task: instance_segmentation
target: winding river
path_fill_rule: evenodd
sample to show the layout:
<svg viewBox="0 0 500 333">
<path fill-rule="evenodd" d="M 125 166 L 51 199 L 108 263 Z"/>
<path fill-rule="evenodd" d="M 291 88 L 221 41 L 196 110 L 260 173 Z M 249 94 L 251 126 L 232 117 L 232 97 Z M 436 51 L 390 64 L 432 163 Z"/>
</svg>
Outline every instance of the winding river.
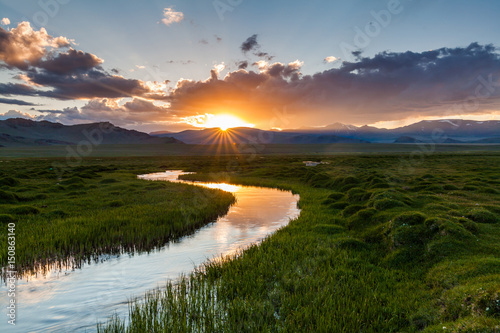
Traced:
<svg viewBox="0 0 500 333">
<path fill-rule="evenodd" d="M 183 182 L 195 185 L 220 189 L 231 192 L 235 195 L 237 202 L 231 206 L 227 214 L 216 221 L 199 229 L 192 235 L 184 237 L 150 253 L 114 256 L 102 262 L 84 265 L 81 269 L 71 270 L 50 270 L 45 274 L 18 281 L 16 290 L 17 314 L 16 326 L 7 325 L 6 308 L 8 304 L 7 289 L 4 283 L 0 288 L 0 304 L 2 316 L 0 320 L 0 332 L 96 332 L 96 323 L 105 321 L 111 315 L 115 313 L 122 317 L 128 315 L 128 300 L 143 296 L 147 291 L 163 285 L 169 280 L 177 279 L 181 274 L 188 274 L 205 261 L 225 255 L 233 254 L 238 250 L 256 243 L 297 217 L 300 212 L 297 206 L 299 196 L 287 191 L 281 191 L 276 189 L 218 183 L 185 182 L 177 179 L 183 172 L 177 170 L 138 176 L 139 178 L 149 180 Z"/>
</svg>

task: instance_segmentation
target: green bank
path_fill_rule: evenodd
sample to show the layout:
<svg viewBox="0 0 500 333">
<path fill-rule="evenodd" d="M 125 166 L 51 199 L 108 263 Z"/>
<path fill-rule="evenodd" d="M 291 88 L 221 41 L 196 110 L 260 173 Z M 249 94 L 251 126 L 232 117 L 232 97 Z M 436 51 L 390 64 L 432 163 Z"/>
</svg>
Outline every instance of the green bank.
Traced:
<svg viewBox="0 0 500 333">
<path fill-rule="evenodd" d="M 138 174 L 175 169 L 199 172 L 184 177 L 283 188 L 300 194 L 301 216 L 257 246 L 252 247 L 235 258 L 209 263 L 178 283 L 148 293 L 145 300 L 130 303 L 130 318 L 116 318 L 99 326 L 101 332 L 278 332 L 301 331 L 336 332 L 497 332 L 500 325 L 500 154 L 490 152 L 455 154 L 418 154 L 285 155 L 181 156 L 111 158 L 87 158 L 54 172 L 67 159 L 3 159 L 1 172 L 2 222 L 16 221 L 19 261 L 27 269 L 39 263 L 75 259 L 86 260 L 117 251 L 146 251 L 193 230 L 226 211 L 233 198 L 226 193 L 177 184 L 150 182 L 135 179 Z M 314 167 L 304 166 L 305 159 L 327 162 Z M 204 205 L 192 205 L 194 196 Z M 6 262 L 6 253 L 2 252 L 2 263 Z"/>
</svg>

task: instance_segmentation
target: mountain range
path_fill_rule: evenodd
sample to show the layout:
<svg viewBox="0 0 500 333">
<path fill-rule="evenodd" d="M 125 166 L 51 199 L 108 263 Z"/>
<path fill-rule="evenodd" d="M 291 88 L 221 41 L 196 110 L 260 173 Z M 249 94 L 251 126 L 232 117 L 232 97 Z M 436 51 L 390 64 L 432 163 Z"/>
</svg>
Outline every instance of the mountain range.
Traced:
<svg viewBox="0 0 500 333">
<path fill-rule="evenodd" d="M 87 141 L 93 144 L 150 144 L 183 143 L 178 140 L 170 137 L 155 137 L 145 133 L 133 130 L 130 130 L 115 126 L 108 122 L 94 123 L 68 126 L 63 124 L 44 121 L 36 121 L 20 118 L 12 118 L 6 120 L 0 121 L 0 146 L 12 147 L 31 146 L 64 145 L 74 145 Z"/>
<path fill-rule="evenodd" d="M 455 119 L 443 119 L 445 120 L 422 121 L 406 126 L 393 129 L 386 129 L 369 126 L 358 126 L 335 123 L 322 127 L 291 129 L 279 131 L 266 131 L 250 128 L 233 128 L 223 132 L 213 128 L 198 130 L 188 130 L 176 133 L 166 133 L 158 132 L 150 134 L 161 137 L 169 136 L 190 144 L 212 144 L 224 140 L 236 143 L 263 143 L 286 144 L 353 143 L 420 143 L 429 142 L 450 144 L 455 143 L 475 143 L 479 144 L 492 143 L 500 143 L 500 121 L 478 121 Z"/>
<path fill-rule="evenodd" d="M 231 128 L 225 131 L 215 128 L 210 128 L 195 130 L 187 130 L 175 133 L 163 131 L 148 134 L 134 130 L 130 130 L 115 126 L 108 122 L 73 125 L 67 125 L 45 121 L 36 121 L 19 118 L 13 118 L 0 121 L 0 146 L 18 147 L 23 146 L 74 145 L 85 141 L 89 141 L 94 144 L 158 144 L 179 143 L 207 145 L 212 144 L 323 144 L 346 143 L 388 143 L 409 144 L 426 143 L 430 142 L 448 144 L 470 143 L 479 144 L 500 144 L 500 121 L 478 121 L 454 119 L 448 119 L 428 121 L 422 121 L 406 126 L 393 129 L 383 129 L 370 126 L 358 126 L 336 123 L 321 127 L 280 130 L 263 130 L 245 127 Z"/>
</svg>

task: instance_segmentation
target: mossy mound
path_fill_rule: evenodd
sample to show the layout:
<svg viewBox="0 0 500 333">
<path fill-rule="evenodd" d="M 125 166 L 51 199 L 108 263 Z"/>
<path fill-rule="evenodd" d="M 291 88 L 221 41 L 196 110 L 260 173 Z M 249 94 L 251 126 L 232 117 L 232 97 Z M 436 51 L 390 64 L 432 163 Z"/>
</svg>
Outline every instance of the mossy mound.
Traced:
<svg viewBox="0 0 500 333">
<path fill-rule="evenodd" d="M 358 204 L 353 204 L 346 206 L 342 211 L 342 216 L 345 217 L 349 217 L 357 212 L 362 209 L 366 208 L 366 206 Z"/>
<path fill-rule="evenodd" d="M 33 215 L 41 213 L 39 212 L 41 211 L 37 208 L 32 206 L 18 206 L 9 210 L 9 211 L 11 214 L 20 215 Z"/>
<path fill-rule="evenodd" d="M 348 201 L 353 203 L 356 202 L 363 202 L 367 200 L 371 197 L 372 193 L 367 191 L 366 190 L 361 188 L 356 187 L 351 189 L 347 192 L 347 195 Z"/>
<path fill-rule="evenodd" d="M 358 239 L 350 238 L 343 238 L 336 243 L 336 246 L 341 249 L 348 250 L 356 250 L 354 251 L 364 250 L 368 249 L 368 244 Z"/>
<path fill-rule="evenodd" d="M 16 203 L 19 201 L 19 197 L 16 194 L 9 192 L 1 190 L 0 191 L 0 202 L 4 204 L 7 204 Z"/>
<path fill-rule="evenodd" d="M 0 224 L 16 223 L 16 219 L 11 215 L 7 214 L 0 214 Z"/>
<path fill-rule="evenodd" d="M 465 215 L 465 216 L 471 220 L 476 222 L 479 223 L 484 223 L 491 224 L 496 223 L 500 220 L 499 219 L 497 215 L 483 208 L 475 208 L 471 210 Z"/>
<path fill-rule="evenodd" d="M 318 233 L 331 235 L 345 232 L 345 228 L 341 226 L 337 225 L 324 224 L 320 224 L 313 227 L 313 230 Z"/>
<path fill-rule="evenodd" d="M 121 207 L 125 205 L 125 203 L 121 200 L 115 200 L 108 203 L 109 208 L 110 207 Z"/>
<path fill-rule="evenodd" d="M 85 181 L 80 177 L 73 177 L 66 180 L 59 182 L 59 184 L 64 185 L 84 185 L 85 183 Z"/>
<path fill-rule="evenodd" d="M 373 217 L 377 212 L 375 209 L 371 208 L 366 208 L 358 211 L 348 219 L 348 223 L 349 229 L 358 229 L 365 228 L 369 226 L 374 224 Z"/>
<path fill-rule="evenodd" d="M 405 205 L 404 203 L 398 200 L 396 200 L 388 198 L 384 198 L 382 199 L 373 201 L 373 207 L 378 210 L 386 210 L 398 207 L 404 207 Z"/>
<path fill-rule="evenodd" d="M 5 186 L 14 187 L 19 185 L 20 184 L 19 180 L 16 179 L 11 177 L 4 177 L 0 178 L 0 186 Z"/>
</svg>

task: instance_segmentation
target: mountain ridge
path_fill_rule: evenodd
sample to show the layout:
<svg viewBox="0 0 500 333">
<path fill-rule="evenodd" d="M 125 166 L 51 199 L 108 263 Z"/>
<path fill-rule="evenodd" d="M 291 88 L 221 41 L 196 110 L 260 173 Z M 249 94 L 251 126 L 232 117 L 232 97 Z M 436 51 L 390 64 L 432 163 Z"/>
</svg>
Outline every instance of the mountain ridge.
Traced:
<svg viewBox="0 0 500 333">
<path fill-rule="evenodd" d="M 58 123 L 46 121 L 37 121 L 21 118 L 12 118 L 5 120 L 0 120 L 0 145 L 7 147 L 28 146 L 67 145 L 75 145 L 84 142 L 90 142 L 95 145 L 98 144 L 152 144 L 183 143 L 180 141 L 170 137 L 165 137 L 161 138 L 152 136 L 148 134 L 134 130 L 130 130 L 115 126 L 109 122 L 105 122 L 71 125 L 65 125 Z"/>
</svg>

